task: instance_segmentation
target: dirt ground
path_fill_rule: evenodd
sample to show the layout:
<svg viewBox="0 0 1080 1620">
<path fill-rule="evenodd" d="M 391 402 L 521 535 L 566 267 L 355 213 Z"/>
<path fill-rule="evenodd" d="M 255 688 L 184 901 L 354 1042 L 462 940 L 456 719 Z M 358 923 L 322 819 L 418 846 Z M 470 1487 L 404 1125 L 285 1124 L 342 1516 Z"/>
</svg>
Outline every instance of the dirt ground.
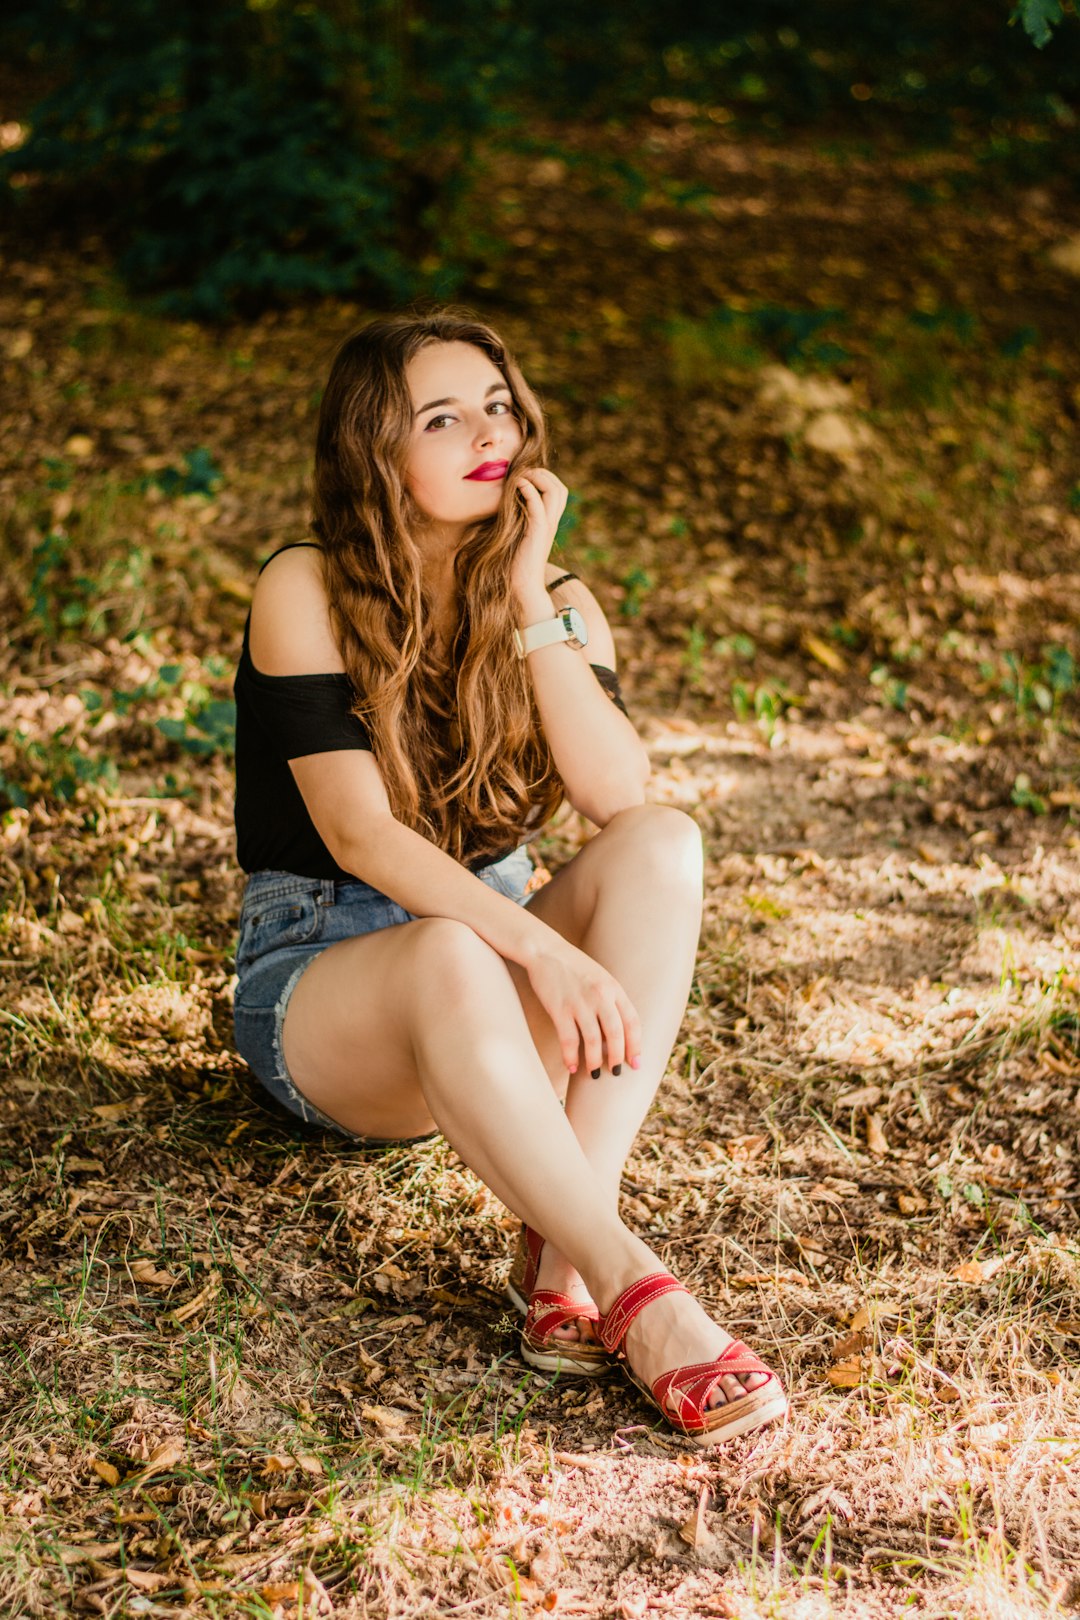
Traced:
<svg viewBox="0 0 1080 1620">
<path fill-rule="evenodd" d="M 0 489 L 5 516 L 0 694 L 2 1092 L 0 1593 L 9 1614 L 408 1615 L 1045 1616 L 1080 1603 L 1078 1137 L 1080 1133 L 1079 362 L 1075 278 L 1060 248 L 1080 232 L 1080 206 L 1049 183 L 1016 187 L 955 152 L 747 143 L 678 102 L 607 142 L 648 181 L 631 211 L 584 130 L 555 157 L 499 159 L 491 202 L 513 251 L 476 274 L 468 299 L 507 331 L 551 411 L 559 472 L 573 492 L 563 549 L 610 611 L 627 699 L 655 764 L 650 796 L 693 813 L 707 839 L 706 913 L 694 990 L 661 1093 L 626 1170 L 624 1211 L 724 1323 L 777 1364 L 793 1397 L 789 1423 L 700 1456 L 663 1429 L 627 1382 L 554 1382 L 527 1372 L 500 1289 L 516 1224 L 442 1143 L 370 1153 L 306 1129 L 264 1104 L 230 1045 L 231 942 L 242 879 L 233 861 L 226 700 L 257 559 L 303 533 L 313 416 L 329 353 L 364 309 L 330 304 L 214 331 L 158 319 L 127 304 L 94 254 L 31 259 L 3 244 Z M 567 814 L 533 846 L 548 871 L 570 858 L 593 829 Z"/>
</svg>

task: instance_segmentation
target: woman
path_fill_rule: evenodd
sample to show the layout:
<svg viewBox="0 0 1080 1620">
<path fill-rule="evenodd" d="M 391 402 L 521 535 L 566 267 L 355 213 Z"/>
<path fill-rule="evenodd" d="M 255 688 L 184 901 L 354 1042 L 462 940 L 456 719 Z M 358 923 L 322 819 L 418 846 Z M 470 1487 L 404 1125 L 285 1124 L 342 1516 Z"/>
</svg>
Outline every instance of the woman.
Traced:
<svg viewBox="0 0 1080 1620">
<path fill-rule="evenodd" d="M 787 1405 L 776 1375 L 714 1323 L 620 1219 L 616 1205 L 622 1166 L 664 1070 L 687 1001 L 701 917 L 701 836 L 689 816 L 644 802 L 649 761 L 619 699 L 612 634 L 592 592 L 547 561 L 568 492 L 549 469 L 541 408 L 495 331 L 465 316 L 444 312 L 373 320 L 339 349 L 322 403 L 316 450 L 313 541 L 278 551 L 258 579 L 237 680 L 237 820 L 240 863 L 250 874 L 241 916 L 235 1020 L 239 1049 L 268 1089 L 303 1118 L 365 1140 L 406 1140 L 437 1131 L 526 1226 L 509 1292 L 526 1314 L 521 1351 L 537 1367 L 595 1374 L 618 1361 L 679 1432 L 705 1446 L 781 1417 Z M 601 830 L 547 885 L 529 894 L 525 843 L 566 797 Z"/>
</svg>

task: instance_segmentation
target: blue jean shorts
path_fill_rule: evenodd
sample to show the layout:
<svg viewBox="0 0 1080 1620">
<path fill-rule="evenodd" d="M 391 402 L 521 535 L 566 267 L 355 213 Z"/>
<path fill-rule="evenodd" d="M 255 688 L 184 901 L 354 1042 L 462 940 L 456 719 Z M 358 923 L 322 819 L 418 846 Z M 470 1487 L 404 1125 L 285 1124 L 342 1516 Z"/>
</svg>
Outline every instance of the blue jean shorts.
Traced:
<svg viewBox="0 0 1080 1620">
<path fill-rule="evenodd" d="M 237 982 L 234 1004 L 234 1027 L 238 1051 L 269 1093 L 290 1112 L 307 1122 L 362 1141 L 325 1115 L 301 1094 L 287 1071 L 283 1052 L 283 1031 L 288 1002 L 305 968 L 329 945 L 414 920 L 415 916 L 378 890 L 359 880 L 311 879 L 284 871 L 262 870 L 248 877 L 241 908 L 236 959 Z M 525 845 L 475 873 L 486 885 L 522 905 L 527 902 L 526 886 L 534 869 Z"/>
</svg>

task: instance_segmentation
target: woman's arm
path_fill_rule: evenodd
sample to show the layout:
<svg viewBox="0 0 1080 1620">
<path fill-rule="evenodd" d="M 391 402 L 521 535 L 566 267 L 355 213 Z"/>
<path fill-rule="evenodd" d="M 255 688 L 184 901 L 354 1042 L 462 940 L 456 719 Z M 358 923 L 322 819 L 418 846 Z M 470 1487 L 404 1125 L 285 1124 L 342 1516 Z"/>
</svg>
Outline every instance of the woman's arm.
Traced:
<svg viewBox="0 0 1080 1620">
<path fill-rule="evenodd" d="M 452 918 L 469 926 L 505 959 L 521 964 L 557 1030 L 567 1067 L 575 1067 L 580 1046 L 590 1070 L 601 1064 L 601 1041 L 610 1066 L 625 1060 L 636 1066 L 640 1048 L 640 1027 L 635 1010 L 613 977 L 539 918 L 492 889 L 445 852 L 394 818 L 374 754 L 359 749 L 309 755 L 290 760 L 290 766 L 314 825 L 338 865 L 385 894 L 415 916 Z M 256 667 L 271 676 L 339 671 L 344 667 L 333 637 L 318 553 L 298 550 L 283 557 L 261 576 L 253 599 L 249 646 Z"/>
<path fill-rule="evenodd" d="M 577 580 L 559 588 L 585 618 L 590 638 L 586 649 L 571 648 L 567 642 L 555 643 L 528 653 L 526 660 L 546 737 L 572 806 L 602 828 L 620 810 L 646 802 L 644 790 L 651 771 L 649 758 L 631 723 L 610 700 L 587 665 L 592 661 L 615 668 L 614 642 L 604 614 L 590 591 Z M 551 618 L 554 610 L 545 585 L 551 568 L 548 559 L 568 493 L 561 481 L 547 468 L 534 468 L 519 477 L 518 490 L 528 513 L 528 529 L 513 563 L 512 585 L 521 628 Z"/>
<path fill-rule="evenodd" d="M 595 663 L 615 669 L 615 650 L 611 630 L 596 598 L 583 583 L 575 579 L 558 587 L 557 600 L 575 606 L 584 617 L 589 633 L 588 645 L 579 651 L 563 641 L 528 653 L 526 660 L 545 734 L 572 806 L 602 828 L 619 810 L 645 802 L 645 787 L 651 772 L 650 760 L 631 722 L 623 715 L 600 685 L 588 664 Z M 555 608 L 544 586 L 518 599 L 522 627 L 551 617 Z"/>
<path fill-rule="evenodd" d="M 374 753 L 358 749 L 317 753 L 290 759 L 290 767 L 317 831 L 337 864 L 384 893 L 414 915 L 441 915 L 466 921 L 504 957 L 524 964 L 529 953 L 527 941 L 545 926 L 484 884 L 451 857 L 394 817 Z M 253 598 L 249 636 L 250 651 L 255 666 L 265 674 L 278 676 L 343 672 L 344 663 L 332 629 L 320 555 L 312 549 L 283 553 L 259 578 Z"/>
</svg>

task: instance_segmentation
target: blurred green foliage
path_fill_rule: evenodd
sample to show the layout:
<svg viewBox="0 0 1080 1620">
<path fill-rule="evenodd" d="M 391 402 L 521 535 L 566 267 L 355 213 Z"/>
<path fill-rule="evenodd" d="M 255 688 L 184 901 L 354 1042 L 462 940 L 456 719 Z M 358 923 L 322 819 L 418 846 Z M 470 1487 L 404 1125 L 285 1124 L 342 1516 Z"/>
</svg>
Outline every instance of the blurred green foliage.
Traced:
<svg viewBox="0 0 1080 1620">
<path fill-rule="evenodd" d="M 4 58 L 44 90 L 28 113 L 29 137 L 0 158 L 8 201 L 32 227 L 40 217 L 106 235 L 131 286 L 159 297 L 165 309 L 212 317 L 301 296 L 377 292 L 398 302 L 421 293 L 449 296 L 500 247 L 473 189 L 488 144 L 521 139 L 529 116 L 621 119 L 658 100 L 769 133 L 815 124 L 830 133 L 877 130 L 899 120 L 922 141 L 947 141 L 959 126 L 985 128 L 984 159 L 1022 175 L 1056 160 L 1046 129 L 1068 133 L 1077 124 L 1069 102 L 1080 89 L 1080 31 L 1055 0 L 964 0 L 946 8 L 931 0 L 892 0 L 868 9 L 858 0 L 686 0 L 678 8 L 632 0 L 368 0 L 192 0 L 167 8 L 151 0 L 13 0 L 3 23 Z"/>
</svg>

